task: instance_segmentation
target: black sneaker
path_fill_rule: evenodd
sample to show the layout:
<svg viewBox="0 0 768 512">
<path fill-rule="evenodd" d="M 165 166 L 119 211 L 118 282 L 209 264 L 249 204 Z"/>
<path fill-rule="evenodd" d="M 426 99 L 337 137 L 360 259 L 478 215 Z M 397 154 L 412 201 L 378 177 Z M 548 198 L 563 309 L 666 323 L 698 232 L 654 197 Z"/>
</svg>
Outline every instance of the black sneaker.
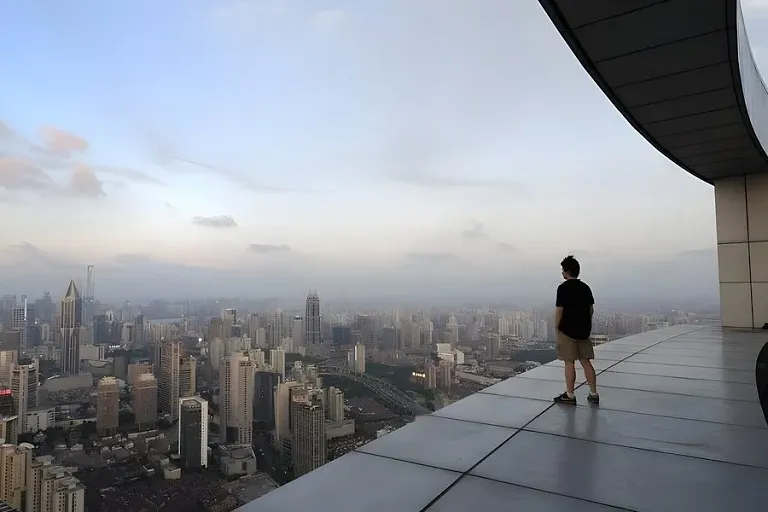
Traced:
<svg viewBox="0 0 768 512">
<path fill-rule="evenodd" d="M 577 402 L 575 396 L 571 397 L 568 396 L 567 392 L 565 392 L 560 395 L 554 398 L 554 402 L 557 403 L 567 404 L 572 405 L 576 405 Z"/>
<path fill-rule="evenodd" d="M 597 405 L 598 403 L 599 405 L 599 396 L 600 395 L 596 394 L 589 393 L 587 399 L 589 403 Z"/>
</svg>

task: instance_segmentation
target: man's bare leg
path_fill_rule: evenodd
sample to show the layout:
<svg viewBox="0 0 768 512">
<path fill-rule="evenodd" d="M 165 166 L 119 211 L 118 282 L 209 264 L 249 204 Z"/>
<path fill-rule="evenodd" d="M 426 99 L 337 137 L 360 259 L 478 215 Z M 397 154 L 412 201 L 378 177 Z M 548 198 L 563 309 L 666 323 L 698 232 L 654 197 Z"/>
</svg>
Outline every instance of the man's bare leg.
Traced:
<svg viewBox="0 0 768 512">
<path fill-rule="evenodd" d="M 576 376 L 575 361 L 564 361 L 565 371 L 566 391 L 569 397 L 575 396 L 574 393 Z"/>
<path fill-rule="evenodd" d="M 589 359 L 581 359 L 580 362 L 584 370 L 585 376 L 591 392 L 593 394 L 597 394 L 596 374 L 595 370 Z"/>
<path fill-rule="evenodd" d="M 590 403 L 597 404 L 599 403 L 599 396 L 597 392 L 596 373 L 590 359 L 580 359 L 580 362 L 584 370 L 585 376 L 590 389 L 590 392 L 588 396 L 588 400 Z"/>
</svg>

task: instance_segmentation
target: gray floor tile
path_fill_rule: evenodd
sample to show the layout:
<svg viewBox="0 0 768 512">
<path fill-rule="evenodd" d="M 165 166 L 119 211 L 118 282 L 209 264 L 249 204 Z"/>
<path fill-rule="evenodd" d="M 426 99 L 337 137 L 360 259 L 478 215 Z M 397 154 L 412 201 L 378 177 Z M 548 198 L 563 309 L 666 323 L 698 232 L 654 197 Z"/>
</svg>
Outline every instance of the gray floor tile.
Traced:
<svg viewBox="0 0 768 512">
<path fill-rule="evenodd" d="M 622 350 L 617 346 L 615 350 L 609 346 L 605 346 L 605 348 L 595 347 L 595 354 L 597 358 L 609 360 L 616 360 L 616 361 L 624 359 L 639 352 L 635 350 Z"/>
<path fill-rule="evenodd" d="M 733 370 L 727 370 L 711 368 L 705 368 L 686 366 L 677 366 L 661 364 L 621 362 L 611 368 L 611 371 L 647 375 L 655 375 L 675 377 L 730 382 L 738 382 L 750 384 L 755 382 L 755 375 L 754 371 Z"/>
<path fill-rule="evenodd" d="M 505 427 L 520 428 L 535 418 L 553 404 L 540 400 L 534 400 L 522 398 L 516 398 L 484 393 L 476 393 L 468 397 L 435 412 L 433 416 L 485 423 Z"/>
<path fill-rule="evenodd" d="M 688 357 L 705 358 L 722 357 L 734 360 L 747 361 L 754 363 L 758 353 L 731 351 L 725 352 L 721 350 L 706 350 L 669 347 L 664 344 L 644 350 L 639 354 L 644 354 L 674 357 Z"/>
<path fill-rule="evenodd" d="M 420 511 L 459 477 L 458 473 L 352 452 L 300 478 L 289 485 L 279 488 L 239 509 L 238 512 L 293 512 L 310 508 L 312 503 L 321 504 L 319 509 L 337 512 L 361 512 Z M 350 492 L 340 492 L 341 486 Z M 379 482 L 387 482 L 380 486 Z"/>
<path fill-rule="evenodd" d="M 699 457 L 733 463 L 768 468 L 768 429 L 753 428 L 609 410 L 598 407 L 552 407 L 530 424 L 525 429 L 546 433 L 683 455 Z"/>
<path fill-rule="evenodd" d="M 618 363 L 620 361 L 612 360 L 598 359 L 592 361 L 593 366 L 597 372 L 602 371 Z M 545 366 L 557 367 L 562 369 L 565 366 L 563 361 L 556 360 L 546 364 Z M 576 363 L 577 368 L 581 368 L 580 363 Z"/>
<path fill-rule="evenodd" d="M 717 353 L 733 353 L 742 356 L 751 356 L 756 357 L 760 351 L 761 346 L 757 344 L 751 345 L 743 345 L 739 346 L 727 345 L 716 343 L 708 344 L 685 342 L 676 342 L 666 342 L 653 348 L 662 348 L 694 350 L 704 354 L 708 354 L 712 352 Z"/>
<path fill-rule="evenodd" d="M 564 382 L 564 370 L 565 369 L 551 366 L 541 366 L 518 375 L 514 378 L 523 378 L 560 381 Z M 577 385 L 586 381 L 585 380 L 583 370 L 577 366 L 576 383 Z"/>
<path fill-rule="evenodd" d="M 629 448 L 531 432 L 520 432 L 471 472 L 476 475 L 531 487 L 538 489 L 640 511 L 673 512 L 692 510 L 699 512 L 721 512 L 725 510 L 753 510 L 768 502 L 768 470 Z"/>
<path fill-rule="evenodd" d="M 647 391 L 662 392 L 729 400 L 759 401 L 755 384 L 749 384 L 659 376 L 654 376 L 625 373 L 618 373 L 609 370 L 598 375 L 598 387 L 614 387 Z"/>
<path fill-rule="evenodd" d="M 513 429 L 430 416 L 424 416 L 394 432 L 361 447 L 357 451 L 457 471 L 466 471 L 500 445 L 517 430 Z"/>
<path fill-rule="evenodd" d="M 642 391 L 609 387 L 600 387 L 600 381 L 598 376 L 598 388 L 600 395 L 600 409 L 615 410 L 680 418 L 759 428 L 768 428 L 760 404 L 755 402 L 724 400 L 692 396 Z M 586 403 L 586 395 L 588 390 L 579 388 L 576 393 L 579 403 Z"/>
<path fill-rule="evenodd" d="M 649 363 L 712 368 L 740 370 L 753 372 L 755 368 L 755 360 L 736 359 L 721 355 L 712 357 L 692 357 L 668 355 L 662 355 L 639 353 L 625 360 L 630 363 Z"/>
<path fill-rule="evenodd" d="M 513 377 L 482 390 L 478 393 L 491 393 L 499 395 L 544 400 L 550 403 L 554 397 L 560 394 L 564 391 L 564 380 L 559 381 L 549 380 L 530 379 Z"/>
<path fill-rule="evenodd" d="M 427 512 L 465 512 L 470 510 L 493 511 L 551 512 L 557 511 L 570 512 L 614 512 L 618 509 L 598 504 L 526 488 L 518 486 L 471 476 L 465 476 L 459 481 L 443 496 L 429 508 Z"/>
</svg>

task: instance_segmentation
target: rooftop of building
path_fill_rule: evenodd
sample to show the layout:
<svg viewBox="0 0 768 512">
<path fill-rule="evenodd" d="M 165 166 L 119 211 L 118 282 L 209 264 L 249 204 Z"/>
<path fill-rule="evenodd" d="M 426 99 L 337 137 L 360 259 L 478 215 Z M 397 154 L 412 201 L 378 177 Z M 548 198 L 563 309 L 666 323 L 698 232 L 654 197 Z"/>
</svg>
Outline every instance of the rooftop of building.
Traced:
<svg viewBox="0 0 768 512">
<path fill-rule="evenodd" d="M 599 511 L 618 510 L 659 511 L 695 510 L 699 511 L 754 510 L 768 502 L 768 426 L 759 402 L 755 379 L 756 356 L 768 339 L 768 332 L 724 330 L 718 327 L 676 326 L 615 340 L 597 347 L 595 362 L 601 401 L 600 406 L 588 406 L 583 371 L 577 370 L 578 407 L 554 404 L 551 398 L 563 391 L 563 366 L 558 360 L 498 383 L 366 445 L 239 509 L 243 512 L 297 511 L 311 503 L 323 503 L 326 510 L 358 512 L 499 510 L 552 511 Z M 340 484 L 350 492 L 338 492 Z"/>
</svg>

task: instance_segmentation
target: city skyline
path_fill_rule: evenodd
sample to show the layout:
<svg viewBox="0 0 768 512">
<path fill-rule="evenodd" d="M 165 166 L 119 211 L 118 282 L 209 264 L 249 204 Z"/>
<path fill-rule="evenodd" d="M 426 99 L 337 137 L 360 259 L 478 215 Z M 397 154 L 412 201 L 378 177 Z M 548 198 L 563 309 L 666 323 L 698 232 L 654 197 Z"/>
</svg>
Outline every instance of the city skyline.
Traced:
<svg viewBox="0 0 768 512">
<path fill-rule="evenodd" d="M 557 281 L 559 260 L 571 251 L 584 262 L 586 278 L 610 296 L 681 293 L 717 297 L 712 189 L 671 165 L 626 124 L 574 60 L 536 2 L 418 3 L 398 1 L 372 7 L 340 2 L 322 11 L 301 0 L 260 2 L 136 2 L 130 9 L 83 2 L 68 6 L 41 1 L 9 6 L 0 47 L 13 77 L 0 107 L 0 216 L 25 220 L 6 224 L 0 238 L 0 290 L 35 295 L 51 289 L 60 276 L 81 276 L 84 264 L 95 264 L 100 271 L 98 296 L 113 298 L 161 295 L 171 288 L 179 295 L 297 295 L 314 286 L 330 296 L 423 293 L 497 297 L 509 291 L 542 298 Z M 766 63 L 768 12 L 764 1 L 744 2 L 757 62 Z M 56 81 L 39 78 L 42 72 L 56 74 Z"/>
</svg>

